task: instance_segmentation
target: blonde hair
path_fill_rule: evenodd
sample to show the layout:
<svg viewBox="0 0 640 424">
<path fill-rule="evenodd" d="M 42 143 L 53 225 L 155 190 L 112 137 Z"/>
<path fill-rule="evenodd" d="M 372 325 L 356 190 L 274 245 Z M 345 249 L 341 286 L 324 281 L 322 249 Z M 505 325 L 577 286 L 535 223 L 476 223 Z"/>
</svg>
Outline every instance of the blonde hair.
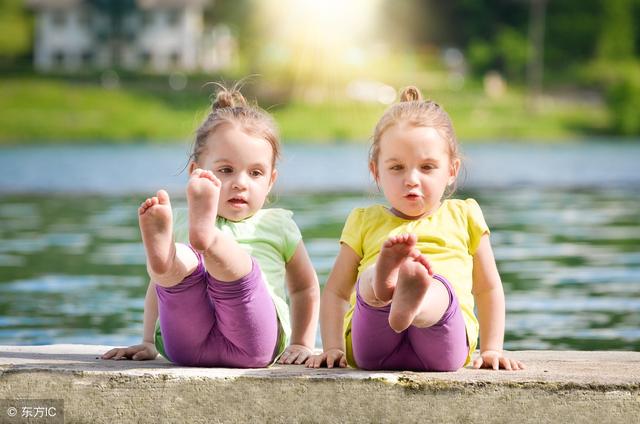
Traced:
<svg viewBox="0 0 640 424">
<path fill-rule="evenodd" d="M 250 105 L 240 91 L 239 82 L 230 89 L 219 83 L 214 83 L 219 89 L 213 102 L 209 113 L 197 130 L 190 160 L 197 163 L 200 156 L 205 149 L 210 135 L 214 133 L 221 125 L 228 124 L 236 126 L 247 134 L 264 139 L 271 145 L 273 153 L 271 164 L 273 169 L 280 156 L 280 144 L 276 124 L 269 114 L 256 105 Z"/>
<path fill-rule="evenodd" d="M 408 86 L 402 90 L 400 97 L 400 101 L 388 108 L 377 124 L 374 131 L 373 140 L 370 150 L 370 161 L 377 164 L 380 148 L 380 140 L 383 134 L 390 128 L 395 125 L 404 124 L 419 127 L 429 127 L 434 128 L 447 143 L 451 160 L 460 159 L 459 147 L 451 119 L 445 110 L 432 100 L 424 100 L 420 91 L 414 86 Z"/>
</svg>

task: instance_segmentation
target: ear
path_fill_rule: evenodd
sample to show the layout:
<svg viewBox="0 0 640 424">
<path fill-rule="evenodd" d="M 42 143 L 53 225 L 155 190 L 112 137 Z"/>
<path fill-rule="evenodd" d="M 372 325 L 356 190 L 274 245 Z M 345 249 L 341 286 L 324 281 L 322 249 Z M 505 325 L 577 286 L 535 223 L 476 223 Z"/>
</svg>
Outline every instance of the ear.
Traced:
<svg viewBox="0 0 640 424">
<path fill-rule="evenodd" d="M 450 168 L 450 174 L 449 178 L 448 185 L 450 185 L 454 183 L 458 175 L 460 168 L 461 163 L 460 159 L 457 158 L 452 161 Z"/>
<path fill-rule="evenodd" d="M 376 184 L 378 183 L 378 170 L 375 162 L 374 161 L 370 161 L 369 164 L 369 170 Z"/>
<path fill-rule="evenodd" d="M 271 174 L 271 179 L 269 185 L 269 191 L 270 191 L 278 177 L 278 173 L 277 169 L 273 169 L 272 173 Z"/>
<path fill-rule="evenodd" d="M 190 161 L 189 165 L 188 166 L 188 170 L 190 176 L 192 174 L 194 170 L 198 168 L 198 166 L 195 161 Z"/>
</svg>

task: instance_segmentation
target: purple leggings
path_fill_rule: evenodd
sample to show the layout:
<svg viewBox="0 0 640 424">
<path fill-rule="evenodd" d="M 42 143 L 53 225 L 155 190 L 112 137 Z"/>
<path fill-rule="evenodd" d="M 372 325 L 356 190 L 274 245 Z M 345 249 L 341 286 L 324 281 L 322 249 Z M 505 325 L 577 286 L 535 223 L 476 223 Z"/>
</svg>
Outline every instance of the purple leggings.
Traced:
<svg viewBox="0 0 640 424">
<path fill-rule="evenodd" d="M 206 271 L 201 255 L 198 253 L 198 265 L 195 271 L 178 284 L 169 288 L 156 285 L 161 332 L 166 353 L 172 362 L 182 365 L 196 366 L 251 368 L 266 367 L 272 362 L 276 353 L 278 338 L 278 321 L 275 307 L 262 276 L 258 263 L 252 257 L 252 271 L 244 277 L 234 282 L 222 282 L 215 279 Z"/>
<path fill-rule="evenodd" d="M 390 305 L 379 308 L 368 305 L 361 297 L 357 286 L 357 299 L 352 321 L 352 346 L 354 358 L 359 368 L 370 370 L 450 371 L 455 371 L 464 365 L 468 354 L 468 346 L 465 325 L 456 296 L 449 282 L 438 274 L 433 277 L 442 282 L 449 292 L 450 301 L 449 306 L 438 323 L 428 328 L 419 328 L 412 326 L 400 333 L 396 333 L 388 324 Z"/>
</svg>

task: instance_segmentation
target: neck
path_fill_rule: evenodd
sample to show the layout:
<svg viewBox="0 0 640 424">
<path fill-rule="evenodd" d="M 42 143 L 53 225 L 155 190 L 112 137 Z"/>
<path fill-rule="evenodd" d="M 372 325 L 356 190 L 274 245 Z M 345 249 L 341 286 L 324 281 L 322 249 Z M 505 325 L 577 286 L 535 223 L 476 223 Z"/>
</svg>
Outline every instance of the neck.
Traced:
<svg viewBox="0 0 640 424">
<path fill-rule="evenodd" d="M 415 216 L 413 216 L 407 215 L 396 209 L 392 207 L 389 210 L 392 214 L 400 218 L 407 220 L 417 220 L 430 215 L 436 211 L 439 207 L 441 204 L 440 202 L 438 205 L 431 210 L 425 212 L 419 215 Z"/>
</svg>

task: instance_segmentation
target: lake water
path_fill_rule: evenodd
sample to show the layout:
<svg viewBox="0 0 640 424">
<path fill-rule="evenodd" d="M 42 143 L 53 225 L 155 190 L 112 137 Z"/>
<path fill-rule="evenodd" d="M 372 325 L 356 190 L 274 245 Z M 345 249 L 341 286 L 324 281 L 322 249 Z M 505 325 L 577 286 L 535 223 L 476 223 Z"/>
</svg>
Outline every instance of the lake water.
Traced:
<svg viewBox="0 0 640 424">
<path fill-rule="evenodd" d="M 492 231 L 492 241 L 507 296 L 507 329 L 505 346 L 509 349 L 640 349 L 640 143 L 584 143 L 556 145 L 477 144 L 466 148 L 466 175 L 456 197 L 474 197 L 479 201 Z M 177 205 L 184 205 L 185 172 L 181 173 L 188 146 L 120 146 L 0 148 L 0 344 L 86 343 L 124 345 L 138 342 L 142 332 L 143 299 L 147 282 L 135 211 L 141 199 L 158 188 L 167 187 Z M 272 206 L 293 209 L 321 283 L 325 282 L 338 248 L 337 242 L 345 217 L 352 208 L 382 201 L 366 172 L 366 146 L 287 146 Z"/>
</svg>

